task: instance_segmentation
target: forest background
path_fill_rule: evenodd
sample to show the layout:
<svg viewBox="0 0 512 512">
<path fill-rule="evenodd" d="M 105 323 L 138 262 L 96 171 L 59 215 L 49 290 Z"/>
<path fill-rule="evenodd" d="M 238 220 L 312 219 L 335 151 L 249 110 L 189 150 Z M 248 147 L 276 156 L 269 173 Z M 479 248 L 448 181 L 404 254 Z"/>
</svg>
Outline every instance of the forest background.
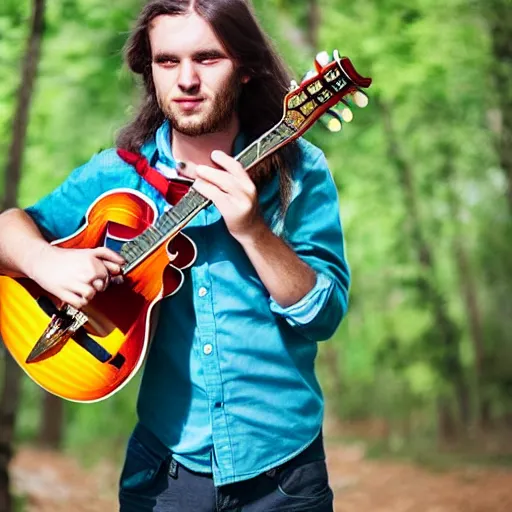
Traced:
<svg viewBox="0 0 512 512">
<path fill-rule="evenodd" d="M 412 456 L 423 460 L 449 453 L 506 463 L 512 460 L 512 172 L 512 4 L 511 0 L 300 0 L 253 0 L 257 15 L 298 80 L 310 69 L 316 52 L 336 49 L 350 57 L 359 73 L 373 78 L 368 108 L 354 111 L 355 119 L 338 134 L 331 134 L 319 122 L 305 137 L 324 149 L 338 188 L 348 257 L 352 273 L 350 312 L 331 341 L 319 346 L 318 370 L 326 396 L 328 415 L 342 437 L 369 437 L 375 454 Z M 30 0 L 1 0 L 0 11 L 0 208 L 30 205 L 64 180 L 70 171 L 113 142 L 116 131 L 130 118 L 139 96 L 138 86 L 122 62 L 122 48 L 142 1 L 138 0 Z M 108 454 L 119 462 L 134 421 L 137 379 L 111 399 L 91 406 L 66 403 L 47 395 L 19 372 L 4 352 L 0 404 L 0 489 L 8 485 L 7 463 L 18 444 L 36 442 L 68 452 L 88 463 Z"/>
</svg>

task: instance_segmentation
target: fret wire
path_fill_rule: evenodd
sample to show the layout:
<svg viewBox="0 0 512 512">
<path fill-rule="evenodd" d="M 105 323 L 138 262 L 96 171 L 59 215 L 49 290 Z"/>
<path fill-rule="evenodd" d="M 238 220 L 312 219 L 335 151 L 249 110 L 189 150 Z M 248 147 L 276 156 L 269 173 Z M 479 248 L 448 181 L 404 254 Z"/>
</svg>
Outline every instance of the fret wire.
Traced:
<svg viewBox="0 0 512 512">
<path fill-rule="evenodd" d="M 152 231 L 156 233 L 158 237 L 162 237 L 165 235 L 159 229 L 157 225 L 157 223 L 154 224 L 156 225 L 150 226 L 150 229 L 152 229 Z"/>
</svg>

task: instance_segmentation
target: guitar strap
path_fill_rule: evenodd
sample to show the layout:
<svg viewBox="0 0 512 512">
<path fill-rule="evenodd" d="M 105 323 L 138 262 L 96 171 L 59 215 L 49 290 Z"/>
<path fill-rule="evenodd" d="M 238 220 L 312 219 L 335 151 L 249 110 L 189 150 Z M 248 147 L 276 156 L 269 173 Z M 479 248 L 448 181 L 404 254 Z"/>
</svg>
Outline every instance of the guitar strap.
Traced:
<svg viewBox="0 0 512 512">
<path fill-rule="evenodd" d="M 117 153 L 122 160 L 134 167 L 138 174 L 147 182 L 162 194 L 166 198 L 167 202 L 173 206 L 177 204 L 182 197 L 187 193 L 191 185 L 177 180 L 168 179 L 157 170 L 151 166 L 147 158 L 141 154 L 132 152 L 118 148 Z"/>
</svg>

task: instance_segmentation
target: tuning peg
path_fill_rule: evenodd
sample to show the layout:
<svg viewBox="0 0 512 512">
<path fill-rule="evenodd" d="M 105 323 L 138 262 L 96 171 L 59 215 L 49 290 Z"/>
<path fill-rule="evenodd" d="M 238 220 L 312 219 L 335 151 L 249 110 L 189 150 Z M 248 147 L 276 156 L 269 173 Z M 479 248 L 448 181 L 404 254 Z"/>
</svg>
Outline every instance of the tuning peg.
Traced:
<svg viewBox="0 0 512 512">
<path fill-rule="evenodd" d="M 364 108 L 369 104 L 369 99 L 367 95 L 357 89 L 356 91 L 350 93 L 343 98 L 342 102 L 349 107 L 355 107 Z"/>
<path fill-rule="evenodd" d="M 353 115 L 352 111 L 348 108 L 344 108 L 340 111 L 340 115 L 343 121 L 347 123 L 350 123 L 353 119 L 354 116 Z"/>
<path fill-rule="evenodd" d="M 350 123 L 353 119 L 353 115 L 352 111 L 348 108 L 344 108 L 339 111 L 333 108 L 327 111 L 325 115 L 329 116 L 330 118 L 322 123 L 330 132 L 340 132 L 342 129 L 343 123 Z"/>
<path fill-rule="evenodd" d="M 315 67 L 318 73 L 320 73 L 324 67 L 328 65 L 331 60 L 329 55 L 327 51 L 322 51 L 316 55 L 315 62 Z"/>
<path fill-rule="evenodd" d="M 325 114 L 331 117 L 327 121 L 323 121 L 324 126 L 331 132 L 335 133 L 342 131 L 343 120 L 339 113 L 333 109 L 329 109 Z"/>
<path fill-rule="evenodd" d="M 360 90 L 356 90 L 352 95 L 353 101 L 357 106 L 361 108 L 365 108 L 368 104 L 369 100 L 368 96 L 361 91 Z"/>
<path fill-rule="evenodd" d="M 291 80 L 289 88 L 289 91 L 292 92 L 299 88 L 299 86 L 296 80 Z"/>
<path fill-rule="evenodd" d="M 303 83 L 316 76 L 317 76 L 317 72 L 313 71 L 314 70 L 309 70 L 303 77 L 301 83 Z"/>
</svg>

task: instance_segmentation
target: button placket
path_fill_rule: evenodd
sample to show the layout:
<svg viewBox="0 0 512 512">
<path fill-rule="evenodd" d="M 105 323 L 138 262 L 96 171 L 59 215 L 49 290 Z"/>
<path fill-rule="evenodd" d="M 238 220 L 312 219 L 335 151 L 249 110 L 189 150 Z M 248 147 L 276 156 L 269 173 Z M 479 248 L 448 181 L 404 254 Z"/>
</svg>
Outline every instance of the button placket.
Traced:
<svg viewBox="0 0 512 512">
<path fill-rule="evenodd" d="M 218 472 L 230 474 L 234 471 L 234 465 L 226 415 L 224 407 L 216 407 L 215 403 L 223 403 L 223 386 L 218 355 L 216 325 L 211 276 L 208 264 L 209 248 L 213 246 L 213 240 L 208 239 L 212 235 L 210 231 L 206 231 L 201 238 L 201 247 L 198 247 L 198 251 L 202 252 L 201 263 L 192 267 L 192 272 L 194 283 L 194 303 L 198 333 L 196 349 L 200 357 L 209 405 L 212 416 L 212 437 L 217 456 L 213 471 L 218 476 Z M 205 224 L 208 225 L 209 212 L 203 210 Z"/>
</svg>

